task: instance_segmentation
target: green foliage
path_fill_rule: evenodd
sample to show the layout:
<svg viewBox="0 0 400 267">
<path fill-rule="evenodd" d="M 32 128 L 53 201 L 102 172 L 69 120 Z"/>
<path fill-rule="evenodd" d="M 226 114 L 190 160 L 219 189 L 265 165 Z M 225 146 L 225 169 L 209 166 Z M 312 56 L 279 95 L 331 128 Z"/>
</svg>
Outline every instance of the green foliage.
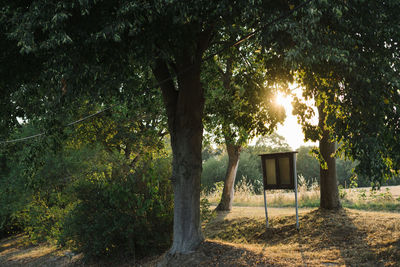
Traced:
<svg viewBox="0 0 400 267">
<path fill-rule="evenodd" d="M 259 154 L 262 153 L 282 151 L 286 151 L 290 150 L 288 145 L 282 137 L 275 134 L 270 135 L 270 136 L 259 138 L 255 146 L 248 146 L 241 152 L 237 172 L 237 178 L 235 181 L 235 185 L 241 183 L 242 179 L 245 179 L 248 184 L 253 188 L 253 193 L 260 194 L 262 191 L 262 177 L 261 160 Z M 226 171 L 226 167 L 228 162 L 228 157 L 225 151 L 220 155 L 211 157 L 203 162 L 202 183 L 202 187 L 205 192 L 209 193 L 218 181 L 223 183 Z"/>
<path fill-rule="evenodd" d="M 303 146 L 298 149 L 297 160 L 297 171 L 298 175 L 302 175 L 304 177 L 306 184 L 307 187 L 310 187 L 316 180 L 319 184 L 319 162 L 311 153 L 311 149 L 312 148 Z"/>
<path fill-rule="evenodd" d="M 236 184 L 242 183 L 244 179 L 254 190 L 254 193 L 259 194 L 262 192 L 262 180 L 261 161 L 259 155 L 255 154 L 250 150 L 244 150 L 241 154 L 237 174 L 238 178 Z"/>
<path fill-rule="evenodd" d="M 62 228 L 62 224 L 66 216 L 71 209 L 73 205 L 72 203 L 67 203 L 59 199 L 46 200 L 40 199 L 36 195 L 34 199 L 23 209 L 19 211 L 14 215 L 22 226 L 25 233 L 29 235 L 29 242 L 35 244 L 39 242 L 48 241 L 54 243 L 60 236 L 60 232 Z M 51 197 L 59 198 L 60 194 L 56 197 L 56 193 Z"/>
<path fill-rule="evenodd" d="M 202 198 L 200 201 L 200 210 L 201 220 L 203 224 L 208 223 L 210 220 L 216 216 L 216 212 L 215 211 L 210 209 L 211 204 L 207 198 Z"/>
<path fill-rule="evenodd" d="M 320 111 L 327 115 L 322 123 L 326 125 L 333 140 L 338 142 L 340 153 L 357 162 L 356 173 L 362 175 L 369 181 L 382 183 L 398 170 L 400 150 L 398 138 L 399 105 L 400 99 L 398 78 L 399 74 L 399 43 L 395 40 L 399 39 L 398 17 L 393 10 L 399 7 L 399 1 L 379 2 L 354 1 L 347 3 L 336 1 L 312 1 L 309 7 L 295 12 L 292 21 L 285 25 L 295 45 L 291 47 L 286 55 L 296 69 L 298 82 L 305 87 L 304 97 L 308 99 L 314 97 L 317 106 L 324 108 Z M 311 110 L 299 104 L 297 110 L 308 138 L 319 139 L 322 130 L 313 128 L 308 121 Z M 305 26 L 308 30 L 304 32 Z"/>
<path fill-rule="evenodd" d="M 29 144 L 19 143 L 1 147 L 1 152 L 8 155 L 3 162 L 0 180 L 0 207 L 0 235 L 8 235 L 19 229 L 29 235 L 29 241 L 33 243 L 45 241 L 52 242 L 59 241 L 61 245 L 67 245 L 76 250 L 85 252 L 87 257 L 115 255 L 117 251 L 123 254 L 139 256 L 167 248 L 171 240 L 173 215 L 173 195 L 169 179 L 171 174 L 170 159 L 163 148 L 164 143 L 161 125 L 157 128 L 144 118 L 145 114 L 128 123 L 128 110 L 121 108 L 119 113 L 98 118 L 93 122 L 67 129 L 57 141 L 57 151 L 49 150 L 49 144 L 55 143 L 52 134 L 42 139 L 32 140 Z M 14 134 L 15 138 L 35 132 L 34 121 L 23 125 Z M 87 105 L 82 111 L 93 107 Z M 68 137 L 62 137 L 64 133 L 68 133 Z M 91 225 L 86 223 L 91 220 Z"/>
<path fill-rule="evenodd" d="M 359 192 L 359 194 L 359 196 L 358 194 L 359 199 L 364 200 L 366 200 L 367 196 L 366 193 L 366 189 L 361 189 L 357 191 Z"/>
<path fill-rule="evenodd" d="M 76 205 L 66 218 L 61 239 L 62 244 L 70 243 L 73 248 L 85 253 L 85 257 L 103 257 L 122 253 L 141 257 L 168 248 L 172 237 L 172 217 L 173 202 L 170 183 L 168 179 L 170 172 L 158 160 L 134 174 L 123 176 L 116 175 L 108 178 L 95 178 L 79 181 L 74 187 L 78 200 Z"/>
<path fill-rule="evenodd" d="M 346 197 L 347 193 L 344 189 L 342 185 L 340 185 L 338 186 L 339 194 L 340 199 L 344 199 Z"/>
<path fill-rule="evenodd" d="M 203 163 L 202 180 L 202 190 L 208 192 L 210 192 L 213 188 L 214 184 L 217 182 L 222 182 L 222 185 L 225 176 L 227 165 L 227 157 L 226 153 L 222 156 L 211 157 Z"/>
<path fill-rule="evenodd" d="M 204 124 L 208 132 L 212 133 L 213 141 L 219 143 L 227 143 L 239 146 L 245 145 L 248 140 L 256 136 L 271 134 L 278 124 L 283 122 L 285 116 L 283 107 L 276 104 L 273 100 L 279 84 L 285 85 L 291 78 L 289 70 L 285 68 L 282 61 L 276 60 L 278 56 L 272 51 L 253 53 L 259 45 L 250 43 L 236 46 L 225 51 L 214 57 L 214 61 L 204 63 L 203 79 L 206 89 L 206 102 Z"/>
</svg>

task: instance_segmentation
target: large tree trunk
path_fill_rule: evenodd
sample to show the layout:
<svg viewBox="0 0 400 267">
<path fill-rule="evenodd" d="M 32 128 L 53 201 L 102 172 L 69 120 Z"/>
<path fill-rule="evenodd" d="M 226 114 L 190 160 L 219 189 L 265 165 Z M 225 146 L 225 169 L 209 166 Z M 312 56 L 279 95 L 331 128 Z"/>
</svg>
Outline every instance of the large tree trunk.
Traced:
<svg viewBox="0 0 400 267">
<path fill-rule="evenodd" d="M 169 70 L 166 64 L 163 60 L 158 60 L 156 66 L 153 71 L 157 79 L 161 84 L 164 101 L 167 110 L 168 120 L 168 125 L 171 138 L 171 143 L 173 154 L 173 164 L 172 177 L 174 192 L 174 211 L 173 244 L 169 254 L 184 253 L 188 253 L 195 250 L 204 239 L 201 232 L 200 215 L 200 189 L 202 165 L 201 153 L 203 128 L 202 122 L 202 118 L 204 106 L 204 93 L 200 83 L 200 64 L 178 66 L 178 90 L 176 90 L 175 85 L 172 80 L 168 80 L 170 76 Z M 186 70 L 183 74 L 179 75 L 179 70 Z"/>
<path fill-rule="evenodd" d="M 320 208 L 325 209 L 336 209 L 341 208 L 338 189 L 336 170 L 336 160 L 333 155 L 335 152 L 335 142 L 330 141 L 330 135 L 328 130 L 326 130 L 325 121 L 325 114 L 323 110 L 323 105 L 318 107 L 319 115 L 319 126 L 322 130 L 322 137 L 319 144 L 320 153 L 327 164 L 327 169 L 320 167 Z"/>
<path fill-rule="evenodd" d="M 224 187 L 220 203 L 215 210 L 222 211 L 229 211 L 232 209 L 232 205 L 234 197 L 234 185 L 238 167 L 241 148 L 241 146 L 231 144 L 226 141 L 226 146 L 228 154 L 228 165 L 226 174 L 225 178 Z"/>
</svg>

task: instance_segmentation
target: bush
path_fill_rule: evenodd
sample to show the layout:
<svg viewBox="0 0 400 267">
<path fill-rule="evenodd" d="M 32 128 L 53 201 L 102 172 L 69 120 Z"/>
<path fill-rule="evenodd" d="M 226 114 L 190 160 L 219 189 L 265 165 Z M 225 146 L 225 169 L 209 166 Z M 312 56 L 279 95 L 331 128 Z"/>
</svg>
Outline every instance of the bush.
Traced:
<svg viewBox="0 0 400 267">
<path fill-rule="evenodd" d="M 211 219 L 215 217 L 216 214 L 215 211 L 210 209 L 211 204 L 207 198 L 201 198 L 200 203 L 200 210 L 201 222 L 204 224 L 208 223 Z"/>
<path fill-rule="evenodd" d="M 208 193 L 213 190 L 213 187 L 216 182 L 224 181 L 225 176 L 226 172 L 228 159 L 226 154 L 225 152 L 223 156 L 221 156 L 211 157 L 203 163 L 202 179 L 201 180 L 202 186 L 202 190 Z"/>
<path fill-rule="evenodd" d="M 54 199 L 48 200 L 41 199 L 37 193 L 31 202 L 27 204 L 25 208 L 15 214 L 18 219 L 19 223 L 23 228 L 24 232 L 29 235 L 29 241 L 34 244 L 45 241 L 54 242 L 59 238 L 62 222 L 72 206 L 59 199 L 61 194 L 52 194 Z"/>
<path fill-rule="evenodd" d="M 170 244 L 172 236 L 173 210 L 173 197 L 169 179 L 170 170 L 164 168 L 168 165 L 159 160 L 158 164 L 148 162 L 137 173 L 124 176 L 117 174 L 108 178 L 85 179 L 76 184 L 75 188 L 79 201 L 69 214 L 64 224 L 64 229 L 60 241 L 62 245 L 66 244 L 85 254 L 87 258 L 103 257 L 122 253 L 128 256 L 141 257 L 167 248 Z"/>
<path fill-rule="evenodd" d="M 245 150 L 240 153 L 240 158 L 236 176 L 235 185 L 241 182 L 242 178 L 246 177 L 247 182 L 254 188 L 254 192 L 258 194 L 262 192 L 262 182 L 261 161 L 259 156 L 253 151 Z M 212 191 L 214 186 L 216 182 L 223 182 L 226 174 L 228 161 L 228 157 L 226 152 L 222 153 L 224 154 L 213 157 L 208 158 L 203 164 L 202 181 L 202 188 L 204 192 L 208 194 Z"/>
</svg>

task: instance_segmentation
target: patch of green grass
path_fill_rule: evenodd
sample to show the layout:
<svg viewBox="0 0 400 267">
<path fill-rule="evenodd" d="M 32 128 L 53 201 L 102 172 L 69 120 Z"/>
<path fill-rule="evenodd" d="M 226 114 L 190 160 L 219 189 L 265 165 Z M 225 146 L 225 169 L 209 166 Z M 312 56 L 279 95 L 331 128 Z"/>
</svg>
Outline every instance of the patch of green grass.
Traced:
<svg viewBox="0 0 400 267">
<path fill-rule="evenodd" d="M 341 201 L 343 207 L 352 209 L 372 211 L 379 211 L 400 212 L 400 197 L 396 194 L 392 195 L 391 189 L 387 188 L 385 190 L 377 191 L 363 189 L 351 190 L 340 189 L 339 193 Z M 236 187 L 235 196 L 233 205 L 239 207 L 264 207 L 264 200 L 263 195 L 257 195 L 248 188 L 248 186 L 241 185 L 241 186 Z M 267 192 L 267 203 L 268 207 L 283 208 L 295 207 L 294 193 L 286 191 L 274 191 L 274 193 Z M 320 204 L 320 198 L 319 187 L 314 187 L 311 191 L 301 187 L 298 194 L 298 206 L 301 208 L 317 208 Z M 220 191 L 204 196 L 213 205 L 218 205 L 223 190 L 218 190 Z"/>
<path fill-rule="evenodd" d="M 379 211 L 381 211 L 400 212 L 400 202 L 398 201 L 389 201 L 385 202 L 381 201 L 371 202 L 364 202 L 358 201 L 354 202 L 344 200 L 346 201 L 342 201 L 342 206 L 347 208 L 360 210 Z"/>
<path fill-rule="evenodd" d="M 343 207 L 353 209 L 371 211 L 379 211 L 400 212 L 400 201 L 396 200 L 388 201 L 383 201 L 379 200 L 373 201 L 354 201 L 345 199 L 341 199 L 341 203 Z M 300 200 L 298 204 L 299 208 L 318 208 L 320 204 L 320 200 L 315 198 L 305 198 Z M 288 200 L 284 201 L 271 201 L 267 203 L 268 207 L 282 208 L 295 207 L 295 204 L 293 200 Z M 234 202 L 233 205 L 240 207 L 263 207 L 265 204 L 258 202 L 249 202 Z M 217 203 L 213 204 L 216 205 Z"/>
</svg>

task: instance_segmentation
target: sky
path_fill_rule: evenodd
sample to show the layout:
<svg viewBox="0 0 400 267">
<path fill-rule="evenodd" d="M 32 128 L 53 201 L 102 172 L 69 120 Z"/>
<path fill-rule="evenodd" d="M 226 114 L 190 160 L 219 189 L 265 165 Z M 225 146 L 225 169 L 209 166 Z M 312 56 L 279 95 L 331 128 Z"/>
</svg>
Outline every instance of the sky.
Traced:
<svg viewBox="0 0 400 267">
<path fill-rule="evenodd" d="M 283 125 L 279 125 L 277 129 L 277 133 L 285 138 L 287 142 L 293 150 L 295 150 L 304 145 L 317 145 L 317 143 L 308 141 L 309 142 L 304 142 L 304 135 L 299 124 L 298 124 L 296 116 L 292 115 L 293 108 L 291 104 L 293 98 L 290 96 L 286 96 L 282 94 L 278 94 L 276 98 L 277 103 L 281 105 L 285 108 L 286 114 L 286 118 Z M 289 87 L 294 94 L 298 97 L 301 97 L 302 91 L 301 87 L 300 87 L 295 84 L 291 84 Z M 316 115 L 312 120 L 313 124 L 317 124 L 318 119 Z M 306 101 L 310 105 L 314 105 L 313 101 Z M 315 114 L 317 114 L 316 109 L 315 110 Z"/>
</svg>

